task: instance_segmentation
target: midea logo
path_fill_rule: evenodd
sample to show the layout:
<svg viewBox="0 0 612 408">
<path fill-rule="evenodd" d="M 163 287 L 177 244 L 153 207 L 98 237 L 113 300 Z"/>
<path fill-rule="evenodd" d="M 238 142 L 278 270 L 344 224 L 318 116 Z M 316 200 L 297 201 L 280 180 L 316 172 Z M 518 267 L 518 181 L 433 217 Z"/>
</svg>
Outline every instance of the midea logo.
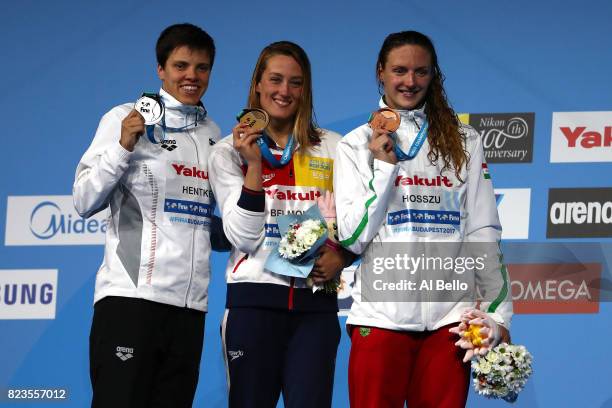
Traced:
<svg viewBox="0 0 612 408">
<path fill-rule="evenodd" d="M 64 214 L 60 208 L 56 203 L 49 201 L 44 201 L 37 205 L 32 211 L 30 218 L 30 230 L 34 236 L 40 239 L 45 240 L 52 238 L 58 234 L 80 234 L 89 233 L 106 232 L 106 222 L 100 222 L 94 219 L 86 220 L 85 218 L 77 217 L 73 218 L 72 214 Z"/>
</svg>

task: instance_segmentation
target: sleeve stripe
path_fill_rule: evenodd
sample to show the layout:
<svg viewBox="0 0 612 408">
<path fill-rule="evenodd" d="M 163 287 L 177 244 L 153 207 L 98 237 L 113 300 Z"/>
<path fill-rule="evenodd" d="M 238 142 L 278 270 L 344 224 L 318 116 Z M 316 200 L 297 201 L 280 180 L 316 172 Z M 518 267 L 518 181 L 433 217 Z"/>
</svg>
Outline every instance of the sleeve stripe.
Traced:
<svg viewBox="0 0 612 408">
<path fill-rule="evenodd" d="M 365 204 L 365 213 L 362 219 L 357 228 L 352 235 L 352 236 L 340 242 L 345 247 L 352 245 L 358 238 L 361 234 L 365 228 L 368 222 L 368 208 L 377 197 L 372 185 L 374 177 L 373 176 L 369 183 L 369 188 L 374 194 Z"/>
<path fill-rule="evenodd" d="M 495 312 L 498 306 L 503 302 L 507 295 L 508 291 L 508 278 L 506 266 L 503 262 L 503 255 L 500 255 L 500 260 L 501 266 L 500 270 L 504 283 L 500 293 L 496 299 L 491 303 L 487 311 L 491 313 Z"/>
</svg>

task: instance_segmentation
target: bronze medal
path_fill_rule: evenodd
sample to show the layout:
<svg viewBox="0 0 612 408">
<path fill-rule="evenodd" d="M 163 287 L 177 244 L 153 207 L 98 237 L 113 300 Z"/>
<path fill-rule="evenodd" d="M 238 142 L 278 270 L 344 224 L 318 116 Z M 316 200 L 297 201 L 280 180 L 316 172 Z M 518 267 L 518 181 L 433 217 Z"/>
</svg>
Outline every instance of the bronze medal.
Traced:
<svg viewBox="0 0 612 408">
<path fill-rule="evenodd" d="M 371 128 L 376 129 L 381 129 L 385 130 L 389 132 L 395 132 L 399 127 L 401 120 L 399 113 L 392 109 L 388 108 L 382 108 L 372 113 L 368 122 Z"/>
</svg>

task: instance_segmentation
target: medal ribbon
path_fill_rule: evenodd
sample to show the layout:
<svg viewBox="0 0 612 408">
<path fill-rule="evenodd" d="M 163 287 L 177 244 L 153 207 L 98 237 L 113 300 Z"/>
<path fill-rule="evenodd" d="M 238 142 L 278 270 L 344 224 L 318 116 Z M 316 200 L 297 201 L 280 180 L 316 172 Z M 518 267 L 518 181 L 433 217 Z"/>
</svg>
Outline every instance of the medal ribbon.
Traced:
<svg viewBox="0 0 612 408">
<path fill-rule="evenodd" d="M 283 167 L 289 163 L 293 155 L 294 151 L 295 139 L 293 135 L 289 135 L 289 138 L 285 147 L 282 154 L 280 161 L 272 154 L 268 145 L 272 140 L 265 132 L 256 141 L 259 148 L 263 157 L 272 167 L 277 168 Z"/>
<path fill-rule="evenodd" d="M 192 126 L 197 126 L 198 120 L 199 115 L 200 117 L 200 112 L 198 112 L 196 107 L 196 113 L 195 111 L 196 116 L 195 121 L 191 123 L 180 127 L 167 127 L 165 123 L 165 113 L 162 118 L 160 126 L 162 130 L 162 142 L 165 141 L 166 132 L 180 132 Z M 146 125 L 146 132 L 148 139 L 155 144 L 159 143 L 155 140 L 154 134 L 154 130 L 156 125 Z M 202 120 L 206 117 L 206 111 L 204 111 L 203 118 L 199 118 Z"/>
<path fill-rule="evenodd" d="M 414 159 L 421 148 L 427 136 L 428 124 L 427 120 L 424 123 L 412 144 L 407 154 L 403 151 L 401 149 L 398 144 L 398 140 L 399 136 L 394 132 L 394 144 L 393 148 L 396 155 L 398 161 L 403 161 L 410 160 Z"/>
</svg>

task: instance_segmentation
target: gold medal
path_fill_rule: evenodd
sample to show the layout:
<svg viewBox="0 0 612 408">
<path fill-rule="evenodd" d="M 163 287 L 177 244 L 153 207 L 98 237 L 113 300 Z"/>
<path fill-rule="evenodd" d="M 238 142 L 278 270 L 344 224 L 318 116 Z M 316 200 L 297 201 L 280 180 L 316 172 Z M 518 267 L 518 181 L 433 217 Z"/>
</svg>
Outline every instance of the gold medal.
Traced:
<svg viewBox="0 0 612 408">
<path fill-rule="evenodd" d="M 238 117 L 239 123 L 246 123 L 250 127 L 256 130 L 262 130 L 266 128 L 269 122 L 269 115 L 264 110 L 260 109 L 244 109 Z"/>
<path fill-rule="evenodd" d="M 395 132 L 399 127 L 401 120 L 399 113 L 392 109 L 388 108 L 382 108 L 372 113 L 368 122 L 371 128 L 376 129 L 381 129 L 385 130 L 389 132 Z"/>
</svg>

